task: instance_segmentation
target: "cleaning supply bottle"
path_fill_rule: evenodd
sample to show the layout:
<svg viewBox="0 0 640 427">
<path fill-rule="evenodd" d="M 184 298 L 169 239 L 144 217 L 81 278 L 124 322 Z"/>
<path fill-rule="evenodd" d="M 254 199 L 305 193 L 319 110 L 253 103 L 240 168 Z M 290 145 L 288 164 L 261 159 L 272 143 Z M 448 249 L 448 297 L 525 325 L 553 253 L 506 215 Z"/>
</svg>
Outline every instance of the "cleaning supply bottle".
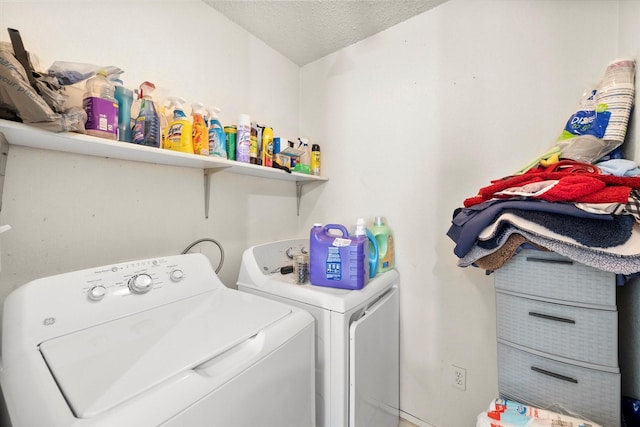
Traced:
<svg viewBox="0 0 640 427">
<path fill-rule="evenodd" d="M 140 111 L 136 119 L 133 131 L 132 142 L 137 144 L 156 147 L 160 147 L 161 141 L 161 135 L 159 115 L 156 110 L 152 95 L 155 86 L 152 82 L 145 81 L 140 86 L 140 96 L 141 100 L 140 107 Z"/>
<path fill-rule="evenodd" d="M 123 81 L 119 80 L 114 80 L 115 86 L 115 98 L 118 103 L 118 140 L 125 142 L 132 142 L 131 108 L 133 101 L 133 91 L 123 86 Z"/>
<path fill-rule="evenodd" d="M 186 102 L 183 98 L 175 97 L 169 97 L 169 108 L 173 108 L 173 116 L 166 130 L 164 139 L 163 148 L 171 150 L 193 154 L 192 131 L 192 125 L 188 118 L 184 112 L 184 103 Z"/>
<path fill-rule="evenodd" d="M 320 168 L 321 161 L 320 148 L 319 144 L 313 144 L 312 147 L 310 165 L 311 170 L 311 174 L 317 176 L 321 175 Z"/>
<path fill-rule="evenodd" d="M 153 102 L 157 109 L 156 111 L 158 115 L 159 119 L 159 123 L 161 138 L 161 142 L 160 147 L 165 149 L 165 139 L 169 125 L 169 124 L 173 119 L 173 105 L 168 99 L 160 105 L 158 102 Z"/>
<path fill-rule="evenodd" d="M 377 242 L 372 232 L 368 229 L 366 227 L 364 218 L 358 218 L 356 224 L 354 235 L 362 241 L 362 245 L 368 249 L 368 254 L 367 273 L 369 278 L 373 278 L 377 273 L 379 254 Z"/>
<path fill-rule="evenodd" d="M 236 145 L 237 127 L 233 125 L 225 126 L 224 128 L 226 139 L 226 146 L 227 158 L 230 160 L 236 160 Z"/>
<path fill-rule="evenodd" d="M 250 163 L 251 127 L 250 116 L 247 114 L 240 114 L 238 119 L 236 141 L 237 152 L 236 157 L 237 161 L 246 163 Z"/>
<path fill-rule="evenodd" d="M 378 268 L 377 271 L 379 273 L 391 270 L 394 266 L 395 257 L 394 252 L 394 243 L 391 229 L 386 225 L 382 216 L 376 216 L 371 230 L 377 242 L 379 254 Z"/>
<path fill-rule="evenodd" d="M 204 112 L 204 104 L 197 102 L 192 104 L 192 132 L 193 150 L 194 154 L 209 156 L 208 130 L 203 116 Z"/>
<path fill-rule="evenodd" d="M 226 143 L 226 135 L 224 129 L 219 120 L 218 114 L 222 111 L 217 107 L 214 107 L 208 110 L 208 133 L 209 155 L 223 158 L 227 158 Z"/>
<path fill-rule="evenodd" d="M 309 271 L 311 285 L 355 290 L 363 288 L 369 279 L 367 257 L 368 245 L 363 237 L 350 236 L 346 228 L 338 224 L 328 224 L 324 226 L 315 223 L 310 232 L 309 260 Z"/>
<path fill-rule="evenodd" d="M 118 104 L 114 95 L 115 89 L 113 83 L 108 80 L 106 71 L 100 70 L 86 82 L 86 91 L 83 98 L 83 107 L 87 114 L 87 120 L 85 126 L 87 133 L 91 135 L 114 140 L 117 140 L 118 124 Z"/>
<path fill-rule="evenodd" d="M 294 171 L 309 174 L 311 173 L 310 162 L 310 153 L 308 139 L 306 138 L 298 138 L 298 142 L 296 148 L 304 153 L 300 154 L 299 160 L 294 167 Z"/>
<path fill-rule="evenodd" d="M 261 158 L 262 160 L 261 165 L 268 167 L 272 167 L 273 155 L 274 150 L 273 131 L 272 127 L 264 127 L 262 134 L 262 147 Z"/>
<path fill-rule="evenodd" d="M 259 164 L 259 139 L 258 132 L 263 130 L 256 122 L 251 122 L 250 139 L 250 147 L 249 151 L 250 157 L 250 164 Z"/>
</svg>

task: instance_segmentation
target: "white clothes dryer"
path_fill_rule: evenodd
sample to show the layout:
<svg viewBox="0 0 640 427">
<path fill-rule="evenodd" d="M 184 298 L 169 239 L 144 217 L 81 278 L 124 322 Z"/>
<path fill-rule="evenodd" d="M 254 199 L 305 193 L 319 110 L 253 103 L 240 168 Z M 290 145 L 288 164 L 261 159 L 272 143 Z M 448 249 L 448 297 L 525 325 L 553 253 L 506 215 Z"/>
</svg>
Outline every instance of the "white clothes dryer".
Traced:
<svg viewBox="0 0 640 427">
<path fill-rule="evenodd" d="M 73 272 L 36 280 L 14 290 L 5 300 L 3 313 L 0 382 L 13 427 L 50 426 L 214 426 L 225 427 L 286 426 L 314 426 L 314 353 L 313 318 L 303 310 L 228 288 L 218 279 L 206 257 L 200 254 L 188 254 L 116 264 Z"/>
<path fill-rule="evenodd" d="M 318 427 L 396 427 L 399 422 L 399 276 L 395 269 L 378 275 L 360 290 L 349 290 L 295 283 L 294 274 L 281 274 L 280 267 L 293 265 L 291 256 L 308 251 L 309 239 L 296 239 L 279 241 L 253 246 L 244 251 L 237 283 L 239 290 L 277 300 L 305 310 L 312 314 L 316 322 L 316 422 Z"/>
</svg>

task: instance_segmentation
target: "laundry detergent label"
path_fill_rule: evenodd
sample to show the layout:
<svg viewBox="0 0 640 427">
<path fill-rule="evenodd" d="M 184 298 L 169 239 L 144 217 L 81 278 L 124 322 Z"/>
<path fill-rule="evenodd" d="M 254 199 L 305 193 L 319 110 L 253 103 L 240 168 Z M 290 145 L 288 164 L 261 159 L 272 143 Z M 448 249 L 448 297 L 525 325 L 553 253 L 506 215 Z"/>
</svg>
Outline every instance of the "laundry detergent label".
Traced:
<svg viewBox="0 0 640 427">
<path fill-rule="evenodd" d="M 339 238 L 335 238 L 332 244 L 335 247 L 346 247 L 351 245 L 351 239 Z"/>
<path fill-rule="evenodd" d="M 331 280 L 340 281 L 342 278 L 341 272 L 342 268 L 342 264 L 341 260 L 340 251 L 338 247 L 328 247 L 328 251 L 326 263 L 326 279 Z"/>
<path fill-rule="evenodd" d="M 85 127 L 86 130 L 94 130 L 111 133 L 116 135 L 118 127 L 118 104 L 112 101 L 106 99 L 94 97 L 88 97 L 83 100 L 83 106 L 87 114 L 87 121 Z"/>
</svg>

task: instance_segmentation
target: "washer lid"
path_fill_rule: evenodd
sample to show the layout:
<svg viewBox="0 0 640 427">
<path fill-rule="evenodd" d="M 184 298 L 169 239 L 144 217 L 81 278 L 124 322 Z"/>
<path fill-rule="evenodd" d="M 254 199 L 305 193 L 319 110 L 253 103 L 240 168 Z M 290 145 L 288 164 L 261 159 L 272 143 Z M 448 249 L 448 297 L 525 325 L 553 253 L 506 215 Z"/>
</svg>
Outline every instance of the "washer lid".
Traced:
<svg viewBox="0 0 640 427">
<path fill-rule="evenodd" d="M 266 327 L 291 313 L 291 309 L 284 305 L 225 288 L 182 300 L 144 312 L 138 313 L 67 335 L 43 342 L 40 346 L 40 350 L 57 383 L 76 417 L 89 418 L 111 409 L 121 403 L 131 399 L 183 371 L 192 369 L 253 336 Z"/>
</svg>

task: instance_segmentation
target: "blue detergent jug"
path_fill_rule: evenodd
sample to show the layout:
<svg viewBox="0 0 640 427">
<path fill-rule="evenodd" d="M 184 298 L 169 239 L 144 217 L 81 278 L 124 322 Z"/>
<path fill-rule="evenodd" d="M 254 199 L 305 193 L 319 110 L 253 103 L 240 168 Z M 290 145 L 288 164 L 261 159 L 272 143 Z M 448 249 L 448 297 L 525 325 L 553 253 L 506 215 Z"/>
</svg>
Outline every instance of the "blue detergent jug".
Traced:
<svg viewBox="0 0 640 427">
<path fill-rule="evenodd" d="M 309 263 L 310 281 L 312 285 L 355 290 L 364 288 L 370 277 L 371 266 L 376 266 L 378 261 L 377 251 L 369 252 L 369 242 L 373 239 L 366 235 L 350 236 L 346 228 L 338 224 L 328 224 L 324 226 L 315 223 L 310 232 Z"/>
</svg>

